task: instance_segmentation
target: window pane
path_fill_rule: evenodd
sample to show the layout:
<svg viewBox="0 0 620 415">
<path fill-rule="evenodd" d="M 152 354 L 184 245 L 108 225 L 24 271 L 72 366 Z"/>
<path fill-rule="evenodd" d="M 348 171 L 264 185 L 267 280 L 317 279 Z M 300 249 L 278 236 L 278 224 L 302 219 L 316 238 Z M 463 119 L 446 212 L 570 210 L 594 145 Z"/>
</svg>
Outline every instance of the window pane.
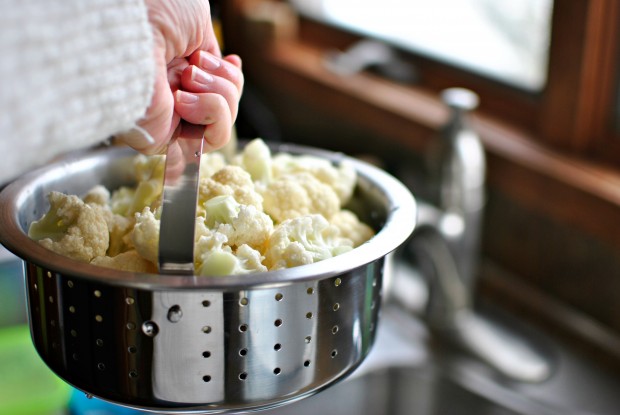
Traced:
<svg viewBox="0 0 620 415">
<path fill-rule="evenodd" d="M 353 31 L 365 36 L 375 37 L 394 44 L 402 48 L 446 62 L 499 80 L 527 90 L 538 91 L 544 87 L 546 79 L 552 0 L 512 0 L 508 1 L 486 0 L 385 0 L 378 2 L 374 0 L 291 0 L 300 13 Z"/>
</svg>

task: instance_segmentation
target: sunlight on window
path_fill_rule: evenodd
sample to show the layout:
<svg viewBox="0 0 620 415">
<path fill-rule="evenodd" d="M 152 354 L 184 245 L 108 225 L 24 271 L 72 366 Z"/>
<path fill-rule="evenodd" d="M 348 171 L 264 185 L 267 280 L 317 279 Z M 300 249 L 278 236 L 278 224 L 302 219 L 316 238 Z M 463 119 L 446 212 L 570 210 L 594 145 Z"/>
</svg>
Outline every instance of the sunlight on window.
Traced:
<svg viewBox="0 0 620 415">
<path fill-rule="evenodd" d="M 375 37 L 405 49 L 456 65 L 531 91 L 538 91 L 544 87 L 546 79 L 552 0 L 512 0 L 508 1 L 486 0 L 385 0 L 379 2 L 372 0 L 291 0 L 301 13 L 356 32 L 366 36 Z"/>
</svg>

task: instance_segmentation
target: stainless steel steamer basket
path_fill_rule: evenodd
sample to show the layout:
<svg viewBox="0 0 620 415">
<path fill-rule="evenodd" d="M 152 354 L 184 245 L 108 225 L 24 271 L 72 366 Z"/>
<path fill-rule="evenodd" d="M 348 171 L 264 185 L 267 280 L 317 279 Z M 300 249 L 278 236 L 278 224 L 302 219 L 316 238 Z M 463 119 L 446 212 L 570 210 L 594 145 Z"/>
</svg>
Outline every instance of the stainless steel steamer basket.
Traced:
<svg viewBox="0 0 620 415">
<path fill-rule="evenodd" d="M 350 207 L 379 232 L 370 241 L 351 251 L 329 260 L 285 270 L 251 275 L 216 278 L 140 274 L 101 268 L 71 260 L 47 250 L 26 236 L 29 224 L 48 210 L 46 195 L 53 190 L 81 195 L 97 183 L 113 188 L 130 183 L 132 150 L 116 147 L 88 152 L 31 173 L 9 185 L 0 195 L 0 242 L 24 260 L 30 325 L 34 344 L 41 357 L 53 371 L 69 383 L 88 394 L 126 406 L 160 412 L 234 412 L 270 408 L 311 395 L 341 379 L 354 370 L 366 356 L 374 340 L 380 307 L 385 257 L 407 239 L 415 227 L 416 203 L 407 188 L 390 175 L 368 164 L 339 154 L 293 145 L 272 146 L 273 151 L 317 155 L 337 163 L 345 160 L 354 166 L 359 176 L 359 183 Z"/>
</svg>

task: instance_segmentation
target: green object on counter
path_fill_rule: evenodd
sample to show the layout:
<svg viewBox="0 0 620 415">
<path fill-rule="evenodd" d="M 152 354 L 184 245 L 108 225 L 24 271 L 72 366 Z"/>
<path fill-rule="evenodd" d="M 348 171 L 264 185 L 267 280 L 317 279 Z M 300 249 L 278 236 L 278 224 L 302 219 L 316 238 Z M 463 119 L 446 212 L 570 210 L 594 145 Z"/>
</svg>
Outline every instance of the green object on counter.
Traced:
<svg viewBox="0 0 620 415">
<path fill-rule="evenodd" d="M 55 415 L 64 413 L 70 397 L 71 387 L 52 372 L 41 359 L 35 349 L 30 336 L 29 327 L 25 325 L 0 328 L 0 415 Z"/>
</svg>

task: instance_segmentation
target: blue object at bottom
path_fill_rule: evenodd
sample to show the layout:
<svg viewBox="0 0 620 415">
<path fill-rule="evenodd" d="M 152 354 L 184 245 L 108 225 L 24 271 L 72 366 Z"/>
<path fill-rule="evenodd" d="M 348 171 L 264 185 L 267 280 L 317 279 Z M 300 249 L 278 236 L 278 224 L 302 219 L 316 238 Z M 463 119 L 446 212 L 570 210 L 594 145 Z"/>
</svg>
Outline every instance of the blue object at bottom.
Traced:
<svg viewBox="0 0 620 415">
<path fill-rule="evenodd" d="M 143 415 L 148 413 L 146 412 L 128 408 L 117 405 L 95 398 L 88 398 L 84 393 L 77 390 L 73 390 L 69 404 L 69 414 L 72 415 Z"/>
</svg>

